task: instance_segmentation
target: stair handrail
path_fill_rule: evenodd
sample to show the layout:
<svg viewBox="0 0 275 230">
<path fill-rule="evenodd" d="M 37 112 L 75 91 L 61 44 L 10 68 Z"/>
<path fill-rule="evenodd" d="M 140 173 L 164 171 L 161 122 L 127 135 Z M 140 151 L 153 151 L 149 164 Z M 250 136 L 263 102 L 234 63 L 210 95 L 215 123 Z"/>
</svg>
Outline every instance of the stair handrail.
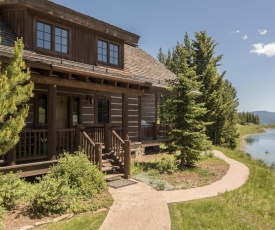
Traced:
<svg viewBox="0 0 275 230">
<path fill-rule="evenodd" d="M 100 171 L 102 168 L 102 144 L 100 143 L 95 143 L 91 138 L 85 131 L 81 131 L 81 135 L 80 146 L 87 155 L 89 159 L 92 164 L 97 164 Z"/>
<path fill-rule="evenodd" d="M 128 179 L 131 177 L 131 167 L 130 169 L 131 163 L 131 141 L 129 140 L 122 141 L 124 140 L 118 135 L 116 131 L 112 129 L 111 132 L 111 152 L 117 157 L 120 162 L 124 164 L 123 166 L 124 170 L 124 176 L 127 180 Z"/>
</svg>

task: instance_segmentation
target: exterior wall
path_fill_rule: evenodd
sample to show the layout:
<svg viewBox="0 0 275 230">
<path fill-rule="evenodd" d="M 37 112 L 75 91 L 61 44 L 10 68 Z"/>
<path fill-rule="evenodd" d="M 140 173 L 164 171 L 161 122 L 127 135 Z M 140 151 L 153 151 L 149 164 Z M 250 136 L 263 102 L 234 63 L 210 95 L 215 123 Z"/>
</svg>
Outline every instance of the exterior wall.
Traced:
<svg viewBox="0 0 275 230">
<path fill-rule="evenodd" d="M 110 103 L 109 114 L 110 112 L 109 123 L 113 126 L 118 127 L 122 127 L 122 94 L 114 93 L 92 92 L 88 90 L 75 89 L 63 87 L 57 87 L 57 96 L 61 95 L 79 97 L 81 102 L 80 101 L 80 106 L 81 114 L 80 123 L 85 127 L 91 126 L 98 125 L 97 118 L 97 98 L 104 98 L 109 99 Z M 129 136 L 132 141 L 138 141 L 139 123 L 139 118 L 140 120 L 139 111 L 139 100 L 138 96 L 128 95 L 128 104 L 128 122 Z M 34 128 L 35 124 L 35 97 L 30 100 L 28 104 L 30 108 L 28 117 L 26 121 L 26 128 Z M 35 94 L 42 93 L 48 94 L 48 85 L 36 84 L 34 92 Z M 87 95 L 93 98 L 93 103 L 91 104 L 89 99 L 87 99 Z M 51 106 L 50 101 L 48 103 L 48 107 Z"/>
<path fill-rule="evenodd" d="M 99 39 L 119 45 L 120 49 L 120 58 L 121 62 L 119 66 L 114 66 L 116 67 L 123 68 L 124 64 L 124 54 L 123 56 L 124 51 L 123 40 L 117 38 L 111 37 L 102 33 L 97 32 L 91 29 L 81 26 L 70 21 L 62 20 L 55 18 L 54 15 L 44 14 L 43 13 L 25 9 L 16 8 L 14 9 L 0 9 L 0 13 L 4 18 L 11 26 L 19 37 L 23 37 L 26 48 L 36 51 L 38 53 L 56 57 L 60 57 L 77 62 L 85 63 L 94 65 L 97 61 L 97 39 Z M 37 20 L 69 30 L 69 54 L 64 54 L 53 51 L 42 49 L 36 47 L 36 34 L 35 29 Z"/>
</svg>

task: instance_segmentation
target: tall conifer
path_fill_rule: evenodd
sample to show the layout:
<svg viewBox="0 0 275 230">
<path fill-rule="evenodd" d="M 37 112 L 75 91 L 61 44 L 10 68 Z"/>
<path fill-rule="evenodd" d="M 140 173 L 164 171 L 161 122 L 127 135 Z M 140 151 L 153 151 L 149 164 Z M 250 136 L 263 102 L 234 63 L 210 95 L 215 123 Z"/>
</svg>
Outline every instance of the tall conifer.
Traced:
<svg viewBox="0 0 275 230">
<path fill-rule="evenodd" d="M 19 138 L 19 134 L 25 125 L 25 119 L 28 114 L 28 107 L 24 104 L 32 97 L 33 83 L 29 82 L 30 78 L 30 73 L 25 64 L 23 60 L 23 55 L 22 55 L 24 46 L 22 40 L 17 40 L 15 44 L 12 57 L 10 61 L 6 67 L 1 64 L 0 77 L 0 143 L 0 155 L 4 154 L 8 151 L 18 142 Z"/>
</svg>

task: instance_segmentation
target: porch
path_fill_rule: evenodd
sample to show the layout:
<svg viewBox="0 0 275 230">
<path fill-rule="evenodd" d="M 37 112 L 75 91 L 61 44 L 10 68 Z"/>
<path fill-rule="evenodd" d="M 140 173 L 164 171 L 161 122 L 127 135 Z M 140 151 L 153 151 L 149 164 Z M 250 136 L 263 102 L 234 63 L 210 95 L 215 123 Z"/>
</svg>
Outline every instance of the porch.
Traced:
<svg viewBox="0 0 275 230">
<path fill-rule="evenodd" d="M 55 131 L 56 138 L 52 138 L 52 134 L 49 129 L 24 129 L 20 134 L 20 139 L 16 146 L 3 157 L 1 161 L 0 172 L 6 173 L 11 171 L 15 172 L 20 171 L 21 177 L 26 177 L 44 174 L 48 172 L 49 167 L 57 163 L 60 156 L 64 151 L 71 153 L 81 148 L 87 156 L 90 162 L 98 165 L 99 169 L 107 174 L 122 174 L 126 178 L 130 178 L 130 169 L 131 159 L 135 153 L 136 149 L 134 149 L 128 137 L 124 140 L 122 138 L 124 128 L 111 126 L 110 124 L 86 127 L 78 123 L 74 128 L 60 129 Z M 146 147 L 151 146 L 158 145 L 165 140 L 165 129 L 160 125 L 155 124 L 141 126 L 141 144 Z"/>
</svg>

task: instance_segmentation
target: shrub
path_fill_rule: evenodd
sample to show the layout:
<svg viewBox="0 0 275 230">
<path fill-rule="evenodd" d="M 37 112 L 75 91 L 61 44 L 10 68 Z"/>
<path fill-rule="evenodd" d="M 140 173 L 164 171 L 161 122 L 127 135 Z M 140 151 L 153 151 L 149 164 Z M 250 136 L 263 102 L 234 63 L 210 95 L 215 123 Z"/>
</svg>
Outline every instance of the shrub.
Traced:
<svg viewBox="0 0 275 230">
<path fill-rule="evenodd" d="M 66 181 L 60 178 L 57 180 L 53 178 L 48 175 L 46 175 L 38 184 L 34 185 L 33 193 L 30 197 L 29 207 L 33 213 L 40 217 L 45 215 L 60 214 L 65 213 L 69 207 L 70 196 L 72 196 L 72 192 L 69 187 Z"/>
<path fill-rule="evenodd" d="M 172 173 L 176 171 L 177 169 L 177 164 L 176 159 L 173 155 L 169 155 L 169 156 L 164 157 L 160 159 L 155 159 L 155 169 L 159 171 L 161 173 Z"/>
<path fill-rule="evenodd" d="M 22 199 L 26 193 L 27 189 L 26 190 L 27 183 L 22 179 L 20 179 L 20 177 L 19 173 L 15 173 L 9 172 L 11 173 L 4 174 L 0 174 L 1 179 L 0 182 L 0 205 L 9 210 L 16 207 L 16 206 Z"/>
<path fill-rule="evenodd" d="M 97 166 L 91 164 L 85 154 L 79 151 L 72 155 L 66 153 L 61 157 L 57 165 L 51 167 L 48 174 L 41 179 L 39 183 L 34 186 L 33 194 L 30 198 L 29 203 L 29 207 L 33 213 L 39 216 L 57 214 L 61 214 L 70 211 L 77 212 L 81 211 L 94 210 L 101 206 L 98 204 L 94 204 L 92 198 L 104 191 L 107 190 L 107 186 L 104 177 L 103 173 L 98 170 Z"/>
<path fill-rule="evenodd" d="M 54 166 L 50 169 L 49 176 L 58 180 L 60 178 L 64 179 L 70 187 L 70 188 L 74 190 L 77 195 L 80 195 L 90 197 L 107 189 L 107 187 L 103 173 L 99 171 L 96 165 L 92 165 L 89 161 L 86 155 L 82 151 L 78 151 L 73 155 L 66 153 L 61 157 L 57 165 Z"/>
</svg>

